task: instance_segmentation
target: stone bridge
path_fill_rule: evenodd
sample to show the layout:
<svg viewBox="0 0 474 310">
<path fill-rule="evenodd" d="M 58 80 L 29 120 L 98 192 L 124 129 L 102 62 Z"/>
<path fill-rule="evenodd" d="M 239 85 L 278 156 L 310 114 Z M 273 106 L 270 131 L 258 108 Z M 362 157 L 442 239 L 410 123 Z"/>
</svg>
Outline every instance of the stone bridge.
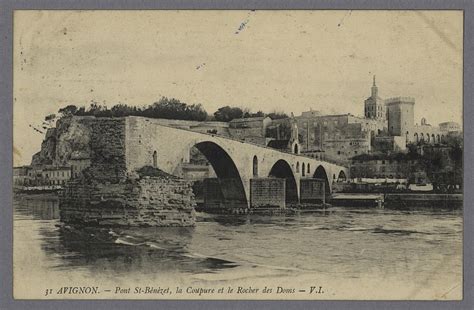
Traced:
<svg viewBox="0 0 474 310">
<path fill-rule="evenodd" d="M 325 180 L 327 194 L 331 192 L 333 181 L 340 178 L 345 178 L 349 176 L 349 171 L 346 167 L 304 156 L 280 151 L 259 145 L 239 141 L 215 135 L 201 133 L 162 125 L 158 120 L 139 117 L 127 117 L 125 121 L 125 156 L 127 173 L 133 173 L 133 171 L 146 165 L 155 166 L 170 174 L 178 174 L 182 163 L 190 162 L 190 148 L 195 147 L 200 150 L 212 166 L 221 184 L 221 189 L 225 199 L 236 200 L 249 205 L 250 199 L 250 179 L 255 178 L 263 178 L 274 177 L 286 179 L 286 196 L 288 201 L 298 202 L 300 195 L 300 180 L 306 178 L 317 178 Z"/>
</svg>

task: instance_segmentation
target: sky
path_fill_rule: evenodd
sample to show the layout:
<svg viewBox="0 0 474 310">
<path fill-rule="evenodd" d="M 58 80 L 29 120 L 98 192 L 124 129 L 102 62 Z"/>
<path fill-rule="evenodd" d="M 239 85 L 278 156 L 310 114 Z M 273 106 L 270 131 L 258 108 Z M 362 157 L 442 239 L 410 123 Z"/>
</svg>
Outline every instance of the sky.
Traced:
<svg viewBox="0 0 474 310">
<path fill-rule="evenodd" d="M 297 114 L 312 109 L 327 113 L 350 113 L 363 116 L 364 100 L 369 96 L 374 74 L 381 98 L 408 96 L 415 98 L 415 124 L 424 116 L 433 126 L 446 120 L 462 123 L 462 60 L 463 16 L 461 11 L 14 11 L 14 165 L 30 164 L 32 154 L 39 151 L 44 135 L 32 129 L 29 125 L 39 126 L 46 115 L 54 113 L 66 105 L 88 106 L 93 101 L 109 106 L 119 103 L 142 106 L 158 101 L 163 96 L 173 98 L 192 104 L 200 103 L 211 114 L 220 107 L 228 105 L 267 112 L 278 111 Z"/>
</svg>

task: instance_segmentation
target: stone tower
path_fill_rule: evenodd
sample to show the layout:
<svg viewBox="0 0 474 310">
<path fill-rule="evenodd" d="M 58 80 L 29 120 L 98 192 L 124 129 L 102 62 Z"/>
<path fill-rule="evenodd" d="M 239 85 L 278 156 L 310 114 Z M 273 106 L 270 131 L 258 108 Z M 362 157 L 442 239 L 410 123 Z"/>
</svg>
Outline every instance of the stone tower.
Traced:
<svg viewBox="0 0 474 310">
<path fill-rule="evenodd" d="M 389 134 L 393 136 L 403 136 L 407 137 L 407 142 L 413 134 L 414 122 L 414 108 L 415 102 L 414 98 L 408 97 L 397 97 L 395 98 L 387 99 L 386 102 L 387 109 L 388 127 Z"/>
<path fill-rule="evenodd" d="M 384 100 L 378 96 L 378 88 L 376 84 L 375 74 L 373 77 L 373 84 L 371 90 L 371 96 L 365 100 L 364 109 L 364 114 L 366 118 L 373 119 L 382 120 L 382 121 L 386 119 L 386 112 Z"/>
</svg>

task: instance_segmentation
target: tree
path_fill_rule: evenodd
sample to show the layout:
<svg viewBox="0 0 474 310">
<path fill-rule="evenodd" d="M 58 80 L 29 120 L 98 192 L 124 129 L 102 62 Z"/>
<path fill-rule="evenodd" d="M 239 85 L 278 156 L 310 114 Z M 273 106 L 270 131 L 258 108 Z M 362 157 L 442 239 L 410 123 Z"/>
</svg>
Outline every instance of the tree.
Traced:
<svg viewBox="0 0 474 310">
<path fill-rule="evenodd" d="M 66 116 L 75 115 L 77 111 L 77 107 L 74 105 L 69 105 L 65 107 L 58 110 L 58 114 L 59 112 L 62 116 Z"/>
<path fill-rule="evenodd" d="M 241 108 L 235 107 L 226 106 L 218 109 L 214 114 L 215 120 L 218 121 L 228 122 L 232 120 L 232 119 L 241 118 L 243 117 L 243 112 Z"/>
</svg>

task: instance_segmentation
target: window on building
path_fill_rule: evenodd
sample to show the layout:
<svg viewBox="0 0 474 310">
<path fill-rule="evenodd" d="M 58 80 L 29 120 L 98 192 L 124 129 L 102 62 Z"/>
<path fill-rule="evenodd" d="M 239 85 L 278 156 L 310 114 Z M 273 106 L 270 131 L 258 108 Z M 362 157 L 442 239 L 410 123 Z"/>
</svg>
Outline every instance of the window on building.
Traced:
<svg viewBox="0 0 474 310">
<path fill-rule="evenodd" d="M 296 172 L 299 173 L 299 162 L 297 162 L 296 167 Z"/>
</svg>

